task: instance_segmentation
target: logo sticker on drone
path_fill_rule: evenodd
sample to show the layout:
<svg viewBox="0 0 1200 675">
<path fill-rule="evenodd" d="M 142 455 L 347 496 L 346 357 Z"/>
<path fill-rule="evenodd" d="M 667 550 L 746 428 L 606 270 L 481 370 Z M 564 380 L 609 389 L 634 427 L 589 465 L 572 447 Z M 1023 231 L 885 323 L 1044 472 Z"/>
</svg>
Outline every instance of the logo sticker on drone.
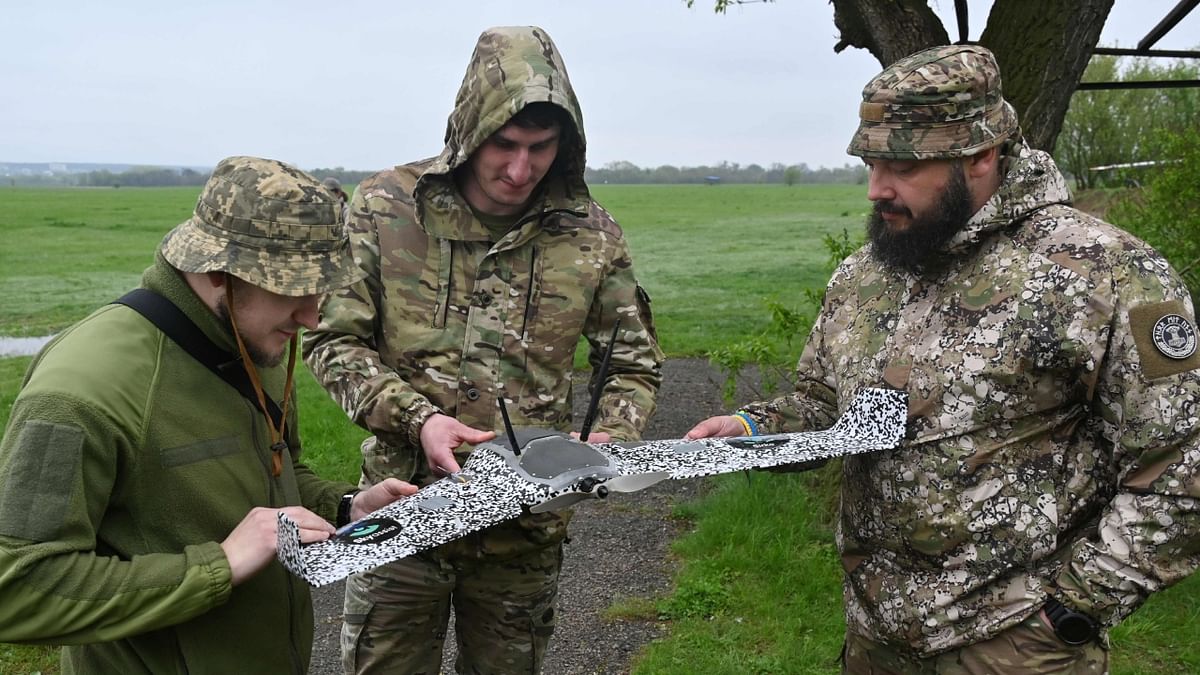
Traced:
<svg viewBox="0 0 1200 675">
<path fill-rule="evenodd" d="M 403 528 L 399 523 L 394 520 L 383 518 L 367 519 L 359 522 L 352 528 L 337 535 L 331 539 L 344 544 L 359 545 L 376 544 L 394 538 L 399 535 Z"/>
<path fill-rule="evenodd" d="M 1197 331 L 1186 318 L 1177 314 L 1168 314 L 1161 317 L 1154 325 L 1152 331 L 1152 340 L 1158 351 L 1169 358 L 1181 360 L 1189 358 L 1196 352 L 1197 344 Z"/>
</svg>

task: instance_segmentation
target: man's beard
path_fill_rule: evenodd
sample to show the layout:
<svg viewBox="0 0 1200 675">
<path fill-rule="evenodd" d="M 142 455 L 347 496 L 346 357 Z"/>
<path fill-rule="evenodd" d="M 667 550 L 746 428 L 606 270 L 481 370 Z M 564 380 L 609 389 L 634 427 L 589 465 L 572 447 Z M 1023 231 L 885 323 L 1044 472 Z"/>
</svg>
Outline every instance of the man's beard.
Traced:
<svg viewBox="0 0 1200 675">
<path fill-rule="evenodd" d="M 876 201 L 867 224 L 874 257 L 889 267 L 915 272 L 934 267 L 940 250 L 967 222 L 973 214 L 970 195 L 962 165 L 956 163 L 951 169 L 950 179 L 929 212 L 917 218 L 906 208 L 884 200 Z M 884 212 L 901 214 L 909 218 L 909 226 L 902 230 L 895 230 L 881 217 Z"/>
<path fill-rule="evenodd" d="M 285 350 L 281 350 L 278 354 L 272 355 L 265 353 L 243 335 L 241 337 L 247 353 L 254 364 L 264 368 L 272 368 L 279 365 L 282 361 Z M 231 335 L 235 334 L 229 308 L 223 296 L 217 300 L 216 315 Z"/>
</svg>

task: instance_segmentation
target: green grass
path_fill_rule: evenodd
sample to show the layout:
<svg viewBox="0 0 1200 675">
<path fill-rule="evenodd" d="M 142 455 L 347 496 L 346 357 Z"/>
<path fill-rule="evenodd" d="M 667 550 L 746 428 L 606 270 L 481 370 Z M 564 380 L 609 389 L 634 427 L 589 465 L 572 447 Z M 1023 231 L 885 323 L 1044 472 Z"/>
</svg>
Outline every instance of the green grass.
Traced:
<svg viewBox="0 0 1200 675">
<path fill-rule="evenodd" d="M 361 462 L 360 444 L 369 434 L 364 430 L 350 423 L 346 416 L 301 362 L 297 367 L 295 378 L 300 415 L 300 429 L 303 448 L 302 460 L 322 477 L 355 483 L 359 481 Z"/>
<path fill-rule="evenodd" d="M 189 218 L 200 189 L 196 188 L 122 189 L 102 188 L 62 188 L 58 189 L 0 188 L 0 233 L 6 244 L 0 248 L 0 335 L 37 336 L 54 332 L 85 316 L 92 309 L 119 296 L 138 282 L 142 270 L 151 264 L 157 243 L 175 225 Z"/>
<path fill-rule="evenodd" d="M 696 530 L 676 543 L 675 552 L 684 561 L 674 594 L 665 598 L 625 598 L 612 607 L 607 616 L 669 622 L 670 634 L 645 649 L 635 668 L 638 673 L 836 673 L 842 630 L 840 571 L 828 520 L 831 481 L 828 476 L 759 474 L 719 477 L 709 497 L 681 508 L 682 516 L 696 520 Z M 670 356 L 694 355 L 754 335 L 768 320 L 763 302 L 767 297 L 795 305 L 804 288 L 826 283 L 824 236 L 846 229 L 858 233 L 866 210 L 862 186 L 600 186 L 593 192 L 621 223 L 631 242 L 639 278 L 651 294 L 661 342 Z M 191 188 L 133 189 L 4 189 L 0 193 L 0 305 L 0 335 L 38 336 L 59 330 L 134 286 L 165 232 L 189 216 L 198 190 Z M 1200 672 L 1200 658 L 1192 647 L 1200 642 L 1200 577 L 1193 577 L 1154 598 L 1114 631 L 1112 672 L 1124 675 Z M 359 445 L 366 433 L 352 426 L 305 369 L 297 373 L 305 461 L 326 477 L 355 481 L 358 475 Z M 0 673 L 58 672 L 55 649 L 0 644 Z M 5 422 L 29 358 L 0 358 L 0 422 Z"/>
<path fill-rule="evenodd" d="M 635 660 L 634 674 L 838 673 L 844 623 L 842 613 L 841 568 L 833 541 L 830 515 L 840 468 L 834 465 L 803 474 L 771 474 L 729 475 L 713 478 L 716 488 L 699 501 L 680 505 L 679 513 L 697 522 L 694 531 L 678 540 L 673 548 L 683 562 L 673 595 L 653 603 L 626 599 L 609 611 L 609 618 L 670 622 L 669 635 L 650 644 Z M 1110 669 L 1114 675 L 1171 675 L 1200 672 L 1200 654 L 1192 647 L 1200 642 L 1200 575 L 1195 575 L 1152 597 L 1143 607 L 1113 630 Z"/>
<path fill-rule="evenodd" d="M 770 297 L 791 304 L 803 287 L 824 286 L 826 253 L 821 237 L 847 229 L 859 231 L 867 210 L 862 186 L 836 185 L 621 186 L 594 186 L 593 195 L 613 214 L 630 238 L 637 275 L 652 297 L 655 321 L 663 348 L 670 356 L 701 355 L 712 349 L 748 336 L 767 322 L 764 301 Z"/>
<path fill-rule="evenodd" d="M 656 323 L 665 350 L 673 356 L 696 355 L 749 334 L 765 320 L 764 298 L 789 299 L 799 288 L 825 284 L 825 248 L 819 243 L 823 234 L 859 228 L 866 210 L 861 186 L 832 185 L 624 186 L 596 185 L 593 193 L 619 221 L 630 239 L 639 278 L 652 297 Z M 192 188 L 110 189 L 52 189 L 0 188 L 0 235 L 13 244 L 0 248 L 0 335 L 35 336 L 58 331 L 136 284 L 142 270 L 151 263 L 154 249 L 168 230 L 189 216 L 199 190 Z"/>
<path fill-rule="evenodd" d="M 723 476 L 715 480 L 716 488 L 696 509 L 700 529 L 675 543 L 674 549 L 687 563 L 676 579 L 675 593 L 658 604 L 659 613 L 673 622 L 670 638 L 654 643 L 638 661 L 636 673 L 753 673 L 826 672 L 834 669 L 843 630 L 840 587 L 841 573 L 831 534 L 821 522 L 821 500 L 808 485 L 807 476 L 754 474 Z"/>
</svg>

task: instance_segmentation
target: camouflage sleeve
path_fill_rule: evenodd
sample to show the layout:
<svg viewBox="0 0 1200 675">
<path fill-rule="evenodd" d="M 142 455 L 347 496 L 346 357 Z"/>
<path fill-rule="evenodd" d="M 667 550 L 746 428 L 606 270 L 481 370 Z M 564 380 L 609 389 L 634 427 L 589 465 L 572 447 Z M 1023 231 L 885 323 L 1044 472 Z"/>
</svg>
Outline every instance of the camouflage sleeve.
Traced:
<svg viewBox="0 0 1200 675">
<path fill-rule="evenodd" d="M 1070 605 L 1112 626 L 1137 608 L 1153 592 L 1177 582 L 1200 566 L 1200 372 L 1200 355 L 1195 354 L 1195 314 L 1187 290 L 1161 259 L 1154 256 L 1134 260 L 1124 275 L 1116 275 L 1113 292 L 1117 297 L 1110 324 L 1109 348 L 1100 369 L 1095 415 L 1104 437 L 1111 445 L 1119 480 L 1093 531 L 1074 544 L 1051 592 Z M 1177 330 L 1161 330 L 1174 324 Z"/>
<path fill-rule="evenodd" d="M 376 213 L 387 213 L 372 203 L 373 199 L 360 188 L 355 191 L 347 220 L 355 261 L 368 274 L 364 280 L 330 295 L 322 305 L 320 322 L 317 329 L 306 333 L 304 340 L 305 360 L 317 379 L 354 422 L 372 432 L 388 445 L 394 447 L 420 448 L 419 432 L 424 422 L 439 410 L 405 382 L 396 371 L 383 363 L 377 347 L 378 321 L 377 309 L 381 287 L 380 255 L 377 234 Z"/>
<path fill-rule="evenodd" d="M 649 296 L 636 280 L 628 247 L 624 239 L 618 239 L 618 247 L 592 305 L 585 328 L 585 336 L 590 346 L 589 361 L 594 373 L 598 373 L 605 348 L 612 335 L 613 311 L 620 320 L 620 329 L 597 410 L 595 430 L 609 433 L 616 440 L 639 440 L 656 406 L 656 397 L 661 381 L 662 352 L 659 346 L 651 312 Z"/>
</svg>

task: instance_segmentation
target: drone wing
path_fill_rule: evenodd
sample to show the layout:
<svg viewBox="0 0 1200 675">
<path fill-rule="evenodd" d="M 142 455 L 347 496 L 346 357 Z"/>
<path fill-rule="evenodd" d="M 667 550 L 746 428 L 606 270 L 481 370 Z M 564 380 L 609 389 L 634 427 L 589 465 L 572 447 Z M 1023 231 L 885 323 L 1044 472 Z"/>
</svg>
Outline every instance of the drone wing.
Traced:
<svg viewBox="0 0 1200 675">
<path fill-rule="evenodd" d="M 886 389 L 866 389 L 859 393 L 832 429 L 821 431 L 746 437 L 664 440 L 634 443 L 603 444 L 589 447 L 608 458 L 611 476 L 591 481 L 575 481 L 553 486 L 548 498 L 530 507 L 533 512 L 562 509 L 589 497 L 603 497 L 612 492 L 634 492 L 666 478 L 686 478 L 830 459 L 836 457 L 896 447 L 903 436 L 907 414 L 907 394 L 902 391 Z"/>
<path fill-rule="evenodd" d="M 297 526 L 281 512 L 278 530 L 278 557 L 287 568 L 316 587 L 427 549 L 518 516 L 526 505 L 536 512 L 564 508 L 585 498 L 639 490 L 667 478 L 684 478 L 819 460 L 895 447 L 903 436 L 907 409 L 907 394 L 895 390 L 867 389 L 858 395 L 833 428 L 823 431 L 751 437 L 665 440 L 640 443 L 590 445 L 553 431 L 523 429 L 511 435 L 509 443 L 518 445 L 520 453 L 499 440 L 477 446 L 462 470 L 387 506 L 342 529 L 327 541 L 302 546 Z"/>
<path fill-rule="evenodd" d="M 341 529 L 329 540 L 301 546 L 298 528 L 284 513 L 279 514 L 278 537 L 278 557 L 286 568 L 318 588 L 350 575 L 445 543 L 520 515 L 522 505 L 536 503 L 546 498 L 547 489 L 522 478 L 499 456 L 490 452 L 474 452 L 460 471 L 425 487 L 412 496 L 396 501 Z"/>
<path fill-rule="evenodd" d="M 645 442 L 601 445 L 598 449 L 613 457 L 621 474 L 665 472 L 672 478 L 685 478 L 814 461 L 896 447 L 903 436 L 907 412 L 907 394 L 902 391 L 883 389 L 865 389 L 858 395 L 832 428 L 821 431 L 746 437 L 664 440 Z"/>
</svg>

